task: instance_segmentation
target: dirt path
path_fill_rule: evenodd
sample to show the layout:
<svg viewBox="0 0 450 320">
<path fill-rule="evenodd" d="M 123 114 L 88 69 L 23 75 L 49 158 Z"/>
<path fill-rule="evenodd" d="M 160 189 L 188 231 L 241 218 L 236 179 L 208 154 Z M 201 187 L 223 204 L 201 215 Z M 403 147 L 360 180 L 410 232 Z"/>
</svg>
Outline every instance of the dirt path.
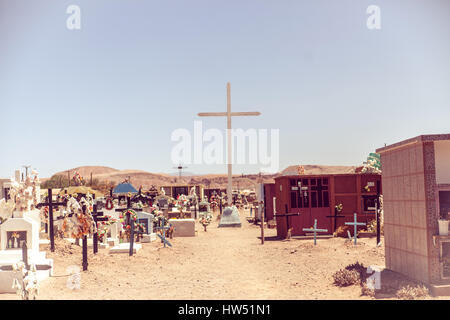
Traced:
<svg viewBox="0 0 450 320">
<path fill-rule="evenodd" d="M 189 238 L 176 238 L 172 240 L 173 248 L 163 248 L 160 241 L 143 244 L 143 249 L 131 258 L 126 254 L 108 254 L 108 250 L 101 249 L 97 255 L 89 254 L 89 270 L 81 273 L 81 289 L 71 291 L 67 286 L 67 267 L 74 265 L 81 266 L 81 248 L 59 241 L 56 245 L 57 249 L 55 253 L 48 252 L 48 256 L 54 259 L 54 270 L 55 276 L 42 283 L 39 299 L 361 299 L 359 286 L 340 288 L 333 286 L 332 273 L 358 260 L 365 265 L 384 265 L 384 246 L 376 247 L 374 239 L 361 239 L 356 247 L 343 238 L 321 239 L 315 247 L 312 240 L 272 241 L 268 240 L 262 246 L 259 237 L 261 228 L 248 223 L 245 218 L 246 214 L 241 213 L 242 228 L 218 228 L 216 220 L 209 226 L 207 232 L 197 223 L 197 236 Z M 268 238 L 276 236 L 276 229 L 266 229 L 265 233 Z M 0 299 L 6 299 L 6 295 L 0 295 Z"/>
</svg>

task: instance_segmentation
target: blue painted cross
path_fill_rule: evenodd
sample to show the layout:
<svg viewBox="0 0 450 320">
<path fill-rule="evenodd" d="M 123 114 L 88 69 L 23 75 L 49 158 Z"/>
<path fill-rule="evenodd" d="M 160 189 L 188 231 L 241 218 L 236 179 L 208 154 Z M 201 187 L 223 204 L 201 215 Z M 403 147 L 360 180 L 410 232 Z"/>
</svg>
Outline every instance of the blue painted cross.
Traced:
<svg viewBox="0 0 450 320">
<path fill-rule="evenodd" d="M 354 213 L 354 222 L 346 222 L 345 225 L 353 225 L 354 227 L 354 243 L 356 246 L 357 242 L 357 226 L 361 226 L 366 225 L 366 223 L 358 222 L 357 219 L 357 213 Z"/>
<path fill-rule="evenodd" d="M 162 235 L 158 233 L 157 235 L 161 240 L 164 244 L 164 247 L 166 247 L 166 244 L 171 247 L 172 247 L 171 243 L 166 239 L 166 230 L 170 229 L 170 226 L 165 226 L 165 224 L 166 220 L 164 216 L 160 219 L 160 225 L 157 227 L 154 228 L 158 230 L 163 230 Z"/>
<path fill-rule="evenodd" d="M 328 230 L 326 229 L 318 229 L 317 226 L 317 219 L 315 219 L 314 223 L 314 227 L 312 228 L 303 228 L 303 231 L 307 231 L 315 233 L 314 234 L 314 245 L 316 245 L 317 232 L 328 232 Z"/>
</svg>

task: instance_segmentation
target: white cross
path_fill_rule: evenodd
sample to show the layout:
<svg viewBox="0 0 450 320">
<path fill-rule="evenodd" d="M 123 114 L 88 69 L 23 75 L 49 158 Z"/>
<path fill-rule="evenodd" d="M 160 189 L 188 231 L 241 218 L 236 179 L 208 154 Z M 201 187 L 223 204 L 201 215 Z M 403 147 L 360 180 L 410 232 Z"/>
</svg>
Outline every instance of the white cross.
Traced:
<svg viewBox="0 0 450 320">
<path fill-rule="evenodd" d="M 367 224 L 365 223 L 357 222 L 357 213 L 354 213 L 354 222 L 346 222 L 345 225 L 353 225 L 354 227 L 354 243 L 356 246 L 357 242 L 357 226 L 362 226 Z"/>
<path fill-rule="evenodd" d="M 227 116 L 227 136 L 228 142 L 227 146 L 228 150 L 227 162 L 228 166 L 228 175 L 227 196 L 227 202 L 230 207 L 232 203 L 232 149 L 231 128 L 232 130 L 231 121 L 231 116 L 258 116 L 262 113 L 258 112 L 231 112 L 231 102 L 230 83 L 227 83 L 227 112 L 216 112 L 198 113 L 198 116 L 204 117 L 205 116 Z"/>
</svg>

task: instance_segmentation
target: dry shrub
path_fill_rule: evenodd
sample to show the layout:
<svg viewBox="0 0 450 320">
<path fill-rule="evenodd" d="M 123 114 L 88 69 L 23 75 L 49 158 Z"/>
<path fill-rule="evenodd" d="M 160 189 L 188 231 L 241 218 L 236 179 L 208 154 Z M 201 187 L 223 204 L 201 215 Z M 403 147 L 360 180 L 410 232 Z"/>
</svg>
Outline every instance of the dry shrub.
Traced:
<svg viewBox="0 0 450 320">
<path fill-rule="evenodd" d="M 427 287 L 426 286 L 417 284 L 418 285 L 407 285 L 400 288 L 396 293 L 397 298 L 401 299 L 410 300 L 418 299 L 423 298 L 429 296 L 429 291 Z"/>
<path fill-rule="evenodd" d="M 333 274 L 334 284 L 338 286 L 343 287 L 358 284 L 363 285 L 367 278 L 366 267 L 362 264 L 358 262 L 349 265 Z"/>
<path fill-rule="evenodd" d="M 361 295 L 364 296 L 375 297 L 375 290 L 373 289 L 368 287 L 366 283 L 363 283 L 361 287 Z"/>
<path fill-rule="evenodd" d="M 367 277 L 368 279 L 367 269 L 364 265 L 358 262 L 351 264 L 345 267 L 346 270 L 353 271 L 353 270 L 358 272 L 361 284 L 366 282 Z"/>
<path fill-rule="evenodd" d="M 344 287 L 352 285 L 357 284 L 360 282 L 360 277 L 359 273 L 355 270 L 352 270 L 342 269 L 333 274 L 334 283 L 335 285 L 340 287 Z"/>
<path fill-rule="evenodd" d="M 343 226 L 339 226 L 334 233 L 334 236 L 337 237 L 348 238 L 348 234 L 347 231 L 350 231 L 350 226 L 344 225 Z"/>
</svg>

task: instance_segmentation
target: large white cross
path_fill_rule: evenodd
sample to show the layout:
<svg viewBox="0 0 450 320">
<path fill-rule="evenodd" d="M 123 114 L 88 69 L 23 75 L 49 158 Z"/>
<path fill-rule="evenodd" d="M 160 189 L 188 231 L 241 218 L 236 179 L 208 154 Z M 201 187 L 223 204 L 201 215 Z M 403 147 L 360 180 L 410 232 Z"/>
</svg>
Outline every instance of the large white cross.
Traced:
<svg viewBox="0 0 450 320">
<path fill-rule="evenodd" d="M 258 112 L 231 112 L 231 102 L 230 83 L 227 83 L 227 112 L 214 112 L 198 113 L 198 116 L 204 117 L 207 116 L 227 116 L 227 137 L 228 141 L 227 145 L 228 151 L 227 161 L 228 167 L 228 175 L 227 196 L 227 202 L 230 207 L 232 203 L 232 149 L 231 128 L 232 130 L 231 121 L 231 116 L 258 116 L 262 113 Z"/>
</svg>

